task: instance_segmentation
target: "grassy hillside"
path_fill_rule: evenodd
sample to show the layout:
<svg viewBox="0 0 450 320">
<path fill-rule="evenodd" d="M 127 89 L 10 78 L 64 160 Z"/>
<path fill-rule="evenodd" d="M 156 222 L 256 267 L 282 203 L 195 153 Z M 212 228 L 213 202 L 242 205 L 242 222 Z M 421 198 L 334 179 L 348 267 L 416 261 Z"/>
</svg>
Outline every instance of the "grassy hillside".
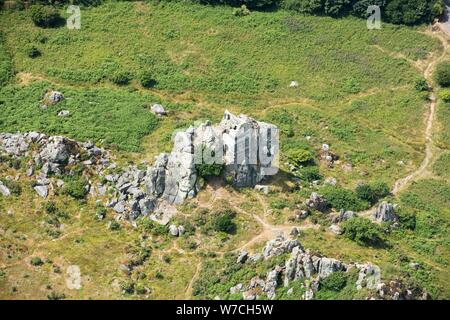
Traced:
<svg viewBox="0 0 450 320">
<path fill-rule="evenodd" d="M 0 162 L 0 177 L 20 176 L 21 194 L 10 198 L 0 197 L 0 298 L 47 298 L 52 292 L 65 294 L 67 298 L 177 298 L 208 297 L 239 298 L 228 295 L 229 287 L 258 273 L 262 275 L 273 265 L 260 265 L 257 270 L 235 270 L 228 251 L 241 247 L 262 230 L 259 219 L 290 230 L 292 214 L 316 188 L 310 182 L 334 176 L 351 200 L 357 183 L 380 181 L 391 187 L 396 180 L 414 171 L 424 159 L 425 139 L 425 115 L 428 109 L 427 93 L 414 88 L 428 57 L 440 56 L 442 49 L 439 41 L 422 32 L 424 28 L 412 28 L 383 24 L 382 30 L 367 30 L 365 20 L 349 17 L 340 19 L 298 15 L 291 12 L 252 12 L 249 16 L 235 17 L 232 8 L 177 3 L 111 2 L 92 8 L 82 8 L 81 30 L 69 30 L 65 27 L 44 29 L 34 26 L 26 10 L 0 12 L 0 30 L 4 37 L 0 50 L 0 133 L 35 130 L 51 134 L 62 134 L 78 140 L 90 140 L 112 149 L 116 157 L 124 162 L 154 161 L 152 156 L 171 149 L 172 130 L 186 127 L 198 120 L 219 121 L 225 109 L 274 123 L 281 128 L 282 171 L 270 180 L 271 193 L 263 197 L 252 190 L 238 190 L 214 185 L 203 188 L 197 198 L 179 208 L 178 222 L 194 229 L 179 238 L 169 238 L 166 230 L 139 223 L 136 229 L 125 223 L 117 230 L 107 229 L 114 213 L 108 209 L 106 221 L 97 221 L 95 199 L 79 202 L 57 193 L 50 198 L 67 216 L 58 235 L 50 224 L 45 202 L 37 198 L 25 173 L 25 163 L 17 168 L 6 161 Z M 316 227 L 303 231 L 299 239 L 305 247 L 347 262 L 372 262 L 381 266 L 384 279 L 403 277 L 428 289 L 434 298 L 449 298 L 448 244 L 449 202 L 448 151 L 443 150 L 424 178 L 389 200 L 399 204 L 401 215 L 416 222 L 385 235 L 388 246 L 382 248 L 364 247 L 328 231 L 327 215 L 316 213 L 300 223 L 303 227 L 317 222 Z M 295 185 L 284 164 L 288 154 L 294 150 L 309 151 L 319 175 Z M 236 230 L 232 235 L 206 230 L 204 220 L 225 203 L 236 209 Z M 448 149 L 448 103 L 438 105 L 436 141 L 442 149 Z M 66 289 L 64 270 L 70 265 L 80 265 L 84 289 L 79 291 Z M 45 110 L 40 108 L 43 95 L 49 88 L 63 92 L 66 100 Z M 328 143 L 339 159 L 332 168 L 318 158 L 322 143 Z M 154 102 L 163 103 L 169 112 L 167 117 L 156 118 L 148 108 Z M 119 267 L 137 256 L 143 261 L 129 274 Z M 153 88 L 145 88 L 139 83 L 143 72 L 150 74 L 155 81 Z M 124 74 L 131 79 L 127 85 L 114 84 L 115 76 Z M 37 256 L 43 259 L 44 265 L 34 267 L 29 261 Z M 32 46 L 42 54 L 34 59 L 28 55 Z M 72 115 L 63 119 L 56 115 L 61 110 L 69 110 Z M 354 290 L 339 298 L 362 298 Z M 422 267 L 413 271 L 409 266 L 409 262 L 418 262 Z M 298 88 L 288 88 L 292 80 L 298 81 Z M 261 243 L 256 241 L 250 249 L 261 249 Z"/>
</svg>

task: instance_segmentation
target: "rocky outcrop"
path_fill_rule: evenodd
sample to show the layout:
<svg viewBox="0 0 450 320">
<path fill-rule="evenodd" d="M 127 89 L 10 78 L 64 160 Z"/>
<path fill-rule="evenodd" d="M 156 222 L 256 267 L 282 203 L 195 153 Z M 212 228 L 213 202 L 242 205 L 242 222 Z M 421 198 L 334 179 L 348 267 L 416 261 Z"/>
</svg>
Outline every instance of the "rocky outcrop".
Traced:
<svg viewBox="0 0 450 320">
<path fill-rule="evenodd" d="M 395 212 L 395 207 L 393 204 L 386 202 L 382 202 L 377 208 L 373 215 L 373 219 L 379 222 L 396 222 L 398 221 L 398 217 L 396 213 Z"/>
<path fill-rule="evenodd" d="M 263 250 L 262 254 L 264 258 L 266 260 L 272 257 L 281 255 L 282 254 L 287 252 L 291 252 L 293 248 L 301 246 L 299 241 L 297 240 L 292 240 L 286 239 L 281 235 L 269 241 L 268 241 L 266 245 Z"/>
<path fill-rule="evenodd" d="M 151 111 L 155 114 L 159 116 L 162 116 L 167 114 L 167 113 L 164 107 L 160 104 L 153 104 L 151 107 Z"/>
</svg>

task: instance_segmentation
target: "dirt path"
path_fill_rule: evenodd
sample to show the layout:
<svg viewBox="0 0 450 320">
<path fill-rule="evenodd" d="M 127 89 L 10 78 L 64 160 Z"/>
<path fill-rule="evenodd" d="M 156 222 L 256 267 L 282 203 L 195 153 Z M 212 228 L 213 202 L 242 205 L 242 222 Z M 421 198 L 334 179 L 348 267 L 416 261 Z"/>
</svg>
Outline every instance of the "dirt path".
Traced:
<svg viewBox="0 0 450 320">
<path fill-rule="evenodd" d="M 422 70 L 424 78 L 431 84 L 429 99 L 430 101 L 426 122 L 426 128 L 424 133 L 425 139 L 425 156 L 420 166 L 414 171 L 408 175 L 396 181 L 392 190 L 392 194 L 396 195 L 401 191 L 411 182 L 423 177 L 433 159 L 435 153 L 434 151 L 435 147 L 433 143 L 433 133 L 434 123 L 436 116 L 437 99 L 434 87 L 433 74 L 436 64 L 445 58 L 449 47 L 448 42 L 439 32 L 428 31 L 426 34 L 438 38 L 441 42 L 443 46 L 443 53 L 438 57 L 432 57 L 427 66 Z"/>
<path fill-rule="evenodd" d="M 188 288 L 187 286 L 185 297 L 187 300 L 191 298 L 192 298 L 193 285 L 195 281 L 198 277 L 202 268 L 202 261 L 198 262 L 196 269 L 196 271 L 193 276 L 189 283 Z"/>
</svg>

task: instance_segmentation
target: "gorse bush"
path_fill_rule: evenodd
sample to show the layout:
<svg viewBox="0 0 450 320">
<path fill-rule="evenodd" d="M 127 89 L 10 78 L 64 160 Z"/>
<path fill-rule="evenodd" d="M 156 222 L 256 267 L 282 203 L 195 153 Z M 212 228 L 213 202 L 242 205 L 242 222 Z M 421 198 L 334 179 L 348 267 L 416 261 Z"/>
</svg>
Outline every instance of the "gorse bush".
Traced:
<svg viewBox="0 0 450 320">
<path fill-rule="evenodd" d="M 157 83 L 157 82 L 154 78 L 154 76 L 152 72 L 148 71 L 145 71 L 141 73 L 139 77 L 139 80 L 142 86 L 146 88 L 150 88 L 154 87 Z"/>
</svg>

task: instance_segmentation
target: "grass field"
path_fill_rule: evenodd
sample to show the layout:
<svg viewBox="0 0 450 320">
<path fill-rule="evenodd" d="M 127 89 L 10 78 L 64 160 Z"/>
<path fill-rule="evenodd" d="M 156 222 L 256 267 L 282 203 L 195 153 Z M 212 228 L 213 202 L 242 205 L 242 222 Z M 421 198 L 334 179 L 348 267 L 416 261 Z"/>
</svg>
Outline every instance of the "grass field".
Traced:
<svg viewBox="0 0 450 320">
<path fill-rule="evenodd" d="M 395 181 L 418 168 L 425 155 L 425 117 L 429 104 L 427 93 L 417 91 L 413 86 L 423 73 L 416 67 L 432 54 L 436 57 L 443 51 L 439 41 L 423 33 L 424 27 L 413 28 L 383 24 L 382 30 L 367 30 L 365 20 L 348 17 L 341 19 L 298 15 L 286 12 L 254 12 L 244 17 L 234 17 L 232 8 L 178 3 L 108 2 L 97 7 L 82 9 L 81 30 L 69 30 L 65 27 L 45 29 L 34 26 L 26 11 L 0 11 L 0 132 L 35 131 L 64 135 L 81 141 L 91 140 L 112 150 L 120 162 L 152 161 L 158 153 L 171 150 L 172 130 L 186 127 L 200 120 L 219 121 L 225 109 L 274 123 L 281 128 L 282 171 L 271 180 L 272 190 L 262 204 L 253 190 L 223 191 L 229 202 L 274 224 L 288 224 L 292 211 L 315 189 L 305 182 L 300 191 L 293 187 L 284 164 L 284 154 L 297 147 L 310 151 L 323 178 L 336 177 L 338 186 L 353 190 L 358 183 L 381 181 L 391 187 Z M 45 298 L 53 292 L 66 294 L 66 298 L 98 298 L 181 299 L 186 297 L 239 298 L 228 295 L 229 286 L 266 272 L 272 265 L 261 265 L 255 270 L 241 269 L 223 276 L 223 282 L 208 286 L 208 279 L 219 279 L 223 270 L 233 269 L 225 252 L 240 247 L 261 231 L 261 227 L 251 216 L 239 213 L 235 220 L 237 233 L 230 235 L 196 233 L 176 240 L 124 224 L 117 232 L 107 229 L 112 213 L 103 222 L 95 221 L 95 200 L 80 203 L 61 195 L 51 198 L 69 214 L 59 237 L 52 239 L 43 205 L 25 179 L 21 196 L 0 199 L 0 298 Z M 305 231 L 299 238 L 303 246 L 347 262 L 372 262 L 381 266 L 384 278 L 405 277 L 427 288 L 434 298 L 450 298 L 448 224 L 450 220 L 449 188 L 450 110 L 449 105 L 439 102 L 435 143 L 442 149 L 441 156 L 433 163 L 428 177 L 413 184 L 392 201 L 398 203 L 402 214 L 415 216 L 415 228 L 397 230 L 387 236 L 388 248 L 363 247 L 342 237 L 336 237 L 323 227 Z M 210 189 L 204 189 L 195 200 L 180 208 L 180 221 L 190 221 L 203 209 L 209 209 L 216 196 Z M 118 267 L 130 259 L 130 252 L 139 251 L 139 241 L 152 250 L 150 256 L 128 276 Z M 68 265 L 80 265 L 84 289 L 78 291 L 66 289 L 64 272 Z M 45 110 L 40 108 L 43 95 L 49 88 L 63 92 L 66 100 Z M 322 143 L 327 143 L 340 159 L 332 169 L 317 159 Z M 163 103 L 169 112 L 167 117 L 157 118 L 148 110 L 154 102 Z M 139 81 L 142 72 L 150 72 L 156 82 L 153 88 L 143 88 Z M 14 170 L 0 162 L 0 177 L 24 175 L 24 169 Z M 129 72 L 131 80 L 127 85 L 113 84 L 113 74 Z M 30 46 L 37 47 L 42 54 L 34 59 L 27 56 Z M 30 258 L 40 256 L 44 261 L 43 266 L 31 266 Z M 122 293 L 132 285 L 140 288 L 136 294 Z M 415 271 L 408 267 L 409 262 L 420 262 L 421 268 Z M 60 110 L 69 110 L 71 115 L 65 119 L 57 116 Z M 298 81 L 298 88 L 288 88 L 292 80 Z M 351 291 L 346 298 L 362 298 Z M 64 273 L 54 272 L 56 264 Z M 251 248 L 261 248 L 261 242 Z"/>
</svg>

